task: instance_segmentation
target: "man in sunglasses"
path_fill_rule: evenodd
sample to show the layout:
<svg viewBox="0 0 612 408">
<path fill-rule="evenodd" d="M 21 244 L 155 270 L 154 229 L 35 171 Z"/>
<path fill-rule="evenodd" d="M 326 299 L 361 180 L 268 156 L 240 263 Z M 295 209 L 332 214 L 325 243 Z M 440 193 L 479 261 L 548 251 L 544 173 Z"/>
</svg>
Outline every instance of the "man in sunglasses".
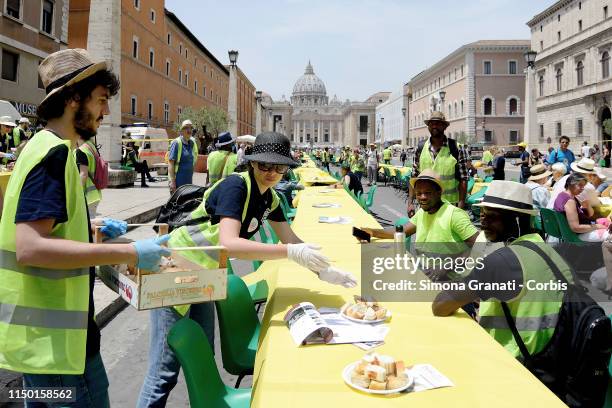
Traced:
<svg viewBox="0 0 612 408">
<path fill-rule="evenodd" d="M 284 135 L 273 132 L 264 132 L 257 137 L 251 154 L 244 156 L 249 162 L 248 171 L 232 174 L 206 190 L 201 205 L 190 214 L 191 219 L 203 220 L 197 224 L 180 227 L 172 232 L 168 247 L 221 246 L 227 247 L 228 256 L 248 260 L 266 260 L 287 258 L 312 271 L 322 280 L 349 288 L 356 286 L 356 280 L 351 274 L 332 267 L 328 258 L 320 252 L 321 247 L 315 244 L 304 243 L 291 229 L 280 207 L 279 198 L 273 188 L 290 168 L 300 166 L 291 156 L 289 139 Z M 176 321 L 186 314 L 201 325 L 214 349 L 214 306 L 211 302 L 168 308 L 152 309 L 151 314 L 151 332 L 149 368 L 139 398 L 138 407 L 164 406 L 170 392 L 176 384 L 180 366 L 174 354 L 167 345 L 166 338 L 169 330 Z M 187 251 L 182 255 L 206 269 L 218 269 L 217 252 Z M 278 244 L 261 243 L 249 240 L 263 225 L 266 219 L 282 242 Z"/>
</svg>

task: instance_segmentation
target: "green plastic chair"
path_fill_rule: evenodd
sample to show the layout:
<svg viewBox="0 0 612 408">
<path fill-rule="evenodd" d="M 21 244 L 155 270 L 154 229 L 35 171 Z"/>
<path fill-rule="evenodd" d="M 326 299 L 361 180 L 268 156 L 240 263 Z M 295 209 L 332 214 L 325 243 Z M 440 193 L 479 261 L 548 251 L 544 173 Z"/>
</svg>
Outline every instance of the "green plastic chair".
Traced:
<svg viewBox="0 0 612 408">
<path fill-rule="evenodd" d="M 557 220 L 557 223 L 562 236 L 563 241 L 570 243 L 581 243 L 586 242 L 581 240 L 575 232 L 571 230 L 570 226 L 564 213 L 561 213 L 554 210 L 554 214 Z"/>
<path fill-rule="evenodd" d="M 265 280 L 261 280 L 257 282 L 248 286 L 248 290 L 252 300 L 252 302 L 255 306 L 258 313 L 262 305 L 267 302 L 269 290 L 268 284 Z M 228 275 L 235 275 L 232 265 L 231 260 L 227 258 L 227 269 Z M 257 270 L 261 264 L 261 261 L 253 261 L 254 270 Z"/>
<path fill-rule="evenodd" d="M 237 388 L 244 376 L 253 374 L 253 370 L 260 331 L 260 324 L 257 314 L 252 306 L 252 302 L 248 288 L 242 279 L 235 275 L 228 275 L 227 286 L 227 299 L 215 301 L 218 317 L 221 344 L 223 367 L 229 373 L 238 377 L 235 387 Z"/>
<path fill-rule="evenodd" d="M 287 198 L 282 194 L 278 194 L 278 195 L 280 199 L 280 203 L 282 210 L 284 213 L 288 221 L 292 220 L 295 217 L 297 210 L 289 205 Z"/>
<path fill-rule="evenodd" d="M 546 208 L 540 208 L 540 214 L 543 228 L 546 235 L 551 237 L 555 237 L 562 241 L 563 238 L 557 220 L 554 210 Z"/>
<path fill-rule="evenodd" d="M 279 239 L 275 232 L 272 228 L 267 219 L 259 230 L 260 237 L 262 243 L 275 244 L 279 242 Z M 269 236 L 266 232 L 266 229 L 270 233 Z"/>
<path fill-rule="evenodd" d="M 468 181 L 467 188 L 467 193 L 470 194 L 475 184 L 475 179 L 472 177 L 470 177 Z"/>
<path fill-rule="evenodd" d="M 374 200 L 374 196 L 378 186 L 374 185 L 370 187 L 367 194 L 366 204 L 368 211 L 372 207 Z"/>
<path fill-rule="evenodd" d="M 336 171 L 335 173 L 334 171 L 333 177 L 337 180 L 339 181 L 341 179 L 341 175 L 340 173 Z"/>
<path fill-rule="evenodd" d="M 200 325 L 189 318 L 183 318 L 176 322 L 169 331 L 167 339 L 168 344 L 176 355 L 183 369 L 188 391 L 190 406 L 194 408 L 229 408 L 248 408 L 250 404 L 252 388 L 235 389 L 227 386 L 223 383 L 217 368 L 211 347 Z"/>
<path fill-rule="evenodd" d="M 494 177 L 492 176 L 487 176 L 489 177 L 485 177 L 484 180 L 485 183 L 489 183 L 493 181 L 494 179 Z"/>
</svg>

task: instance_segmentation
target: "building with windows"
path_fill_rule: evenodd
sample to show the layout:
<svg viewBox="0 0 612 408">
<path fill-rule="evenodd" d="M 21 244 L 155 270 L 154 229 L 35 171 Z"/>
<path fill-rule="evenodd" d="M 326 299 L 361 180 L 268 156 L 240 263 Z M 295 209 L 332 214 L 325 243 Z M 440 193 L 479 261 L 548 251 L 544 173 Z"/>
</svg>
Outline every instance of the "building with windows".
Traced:
<svg viewBox="0 0 612 408">
<path fill-rule="evenodd" d="M 385 101 L 388 97 L 388 93 L 378 93 L 373 95 L 364 102 L 340 101 L 336 95 L 330 100 L 324 83 L 314 72 L 312 65 L 308 62 L 303 75 L 295 82 L 290 100 L 286 100 L 284 94 L 280 101 L 275 101 L 267 94 L 263 94 L 262 105 L 263 110 L 262 129 L 277 131 L 287 135 L 295 145 L 303 147 L 312 146 L 352 146 L 365 145 L 375 141 L 374 123 L 375 109 L 376 105 Z"/>
<path fill-rule="evenodd" d="M 390 94 L 385 102 L 381 103 L 376 106 L 376 143 L 383 145 L 396 144 L 401 144 L 406 145 L 408 133 L 407 123 L 408 111 L 408 86 L 404 86 Z"/>
<path fill-rule="evenodd" d="M 524 71 L 526 66 L 523 54 L 529 50 L 530 44 L 528 40 L 482 40 L 462 46 L 411 79 L 408 83 L 410 98 L 408 110 L 409 120 L 409 146 L 415 146 L 430 136 L 425 121 L 433 110 L 443 111 L 451 125 L 445 133 L 463 143 L 480 143 L 504 146 L 515 144 L 523 140 L 525 77 Z"/>
<path fill-rule="evenodd" d="M 255 94 L 256 90 L 255 87 L 242 70 L 237 65 L 236 69 L 237 77 L 237 96 L 236 100 L 237 116 L 237 136 L 250 134 L 254 136 L 256 132 L 255 128 L 256 100 Z M 226 66 L 227 70 L 231 67 Z"/>
<path fill-rule="evenodd" d="M 29 117 L 33 123 L 36 117 L 36 111 L 39 103 L 46 94 L 42 83 L 38 75 L 38 66 L 45 57 L 54 52 L 67 47 L 68 39 L 68 0 L 46 0 L 38 1 L 16 0 L 0 0 L 0 62 L 1 66 L 0 85 L 0 99 L 7 100 L 11 102 L 23 116 Z"/>
<path fill-rule="evenodd" d="M 562 0 L 556 2 L 545 10 L 533 17 L 527 24 L 531 31 L 531 49 L 536 52 L 535 66 L 531 69 L 533 109 L 528 113 L 538 119 L 531 121 L 533 130 L 529 142 L 545 147 L 556 144 L 560 135 L 570 136 L 574 150 L 584 141 L 588 141 L 591 145 L 611 138 L 604 135 L 603 122 L 611 117 L 612 81 L 610 66 L 610 56 L 612 52 L 612 22 L 609 2 L 605 0 Z"/>
</svg>

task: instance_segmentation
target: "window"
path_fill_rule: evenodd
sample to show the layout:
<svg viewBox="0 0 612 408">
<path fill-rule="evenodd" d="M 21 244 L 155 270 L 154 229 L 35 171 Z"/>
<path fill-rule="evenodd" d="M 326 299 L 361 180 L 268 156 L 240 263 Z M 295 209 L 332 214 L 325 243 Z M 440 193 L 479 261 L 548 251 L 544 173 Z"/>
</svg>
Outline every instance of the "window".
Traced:
<svg viewBox="0 0 612 408">
<path fill-rule="evenodd" d="M 172 38 L 170 31 L 167 35 L 167 44 L 170 45 L 171 45 L 172 39 Z"/>
<path fill-rule="evenodd" d="M 6 50 L 2 50 L 2 71 L 1 78 L 5 80 L 16 82 L 17 80 L 17 75 L 19 59 L 19 55 L 15 53 Z"/>
<path fill-rule="evenodd" d="M 511 75 L 516 75 L 517 71 L 517 61 L 509 61 L 508 64 L 508 73 Z"/>
<path fill-rule="evenodd" d="M 604 6 L 603 9 L 603 18 L 606 19 L 608 18 L 608 6 Z"/>
<path fill-rule="evenodd" d="M 509 115 L 518 115 L 518 100 L 515 98 L 511 98 L 509 101 Z"/>
<path fill-rule="evenodd" d="M 198 68 L 197 67 L 197 62 L 198 62 L 197 58 L 194 58 L 194 67 Z"/>
<path fill-rule="evenodd" d="M 131 105 L 130 109 L 131 115 L 136 116 L 137 108 L 137 97 L 133 95 L 131 97 Z"/>
<path fill-rule="evenodd" d="M 48 34 L 52 34 L 53 23 L 53 19 L 54 3 L 49 0 L 43 0 L 42 19 L 42 28 L 41 26 L 42 31 Z"/>
<path fill-rule="evenodd" d="M 182 54 L 183 49 L 183 45 L 181 42 L 179 45 L 179 54 Z"/>
<path fill-rule="evenodd" d="M 464 102 L 463 99 L 460 103 L 461 109 L 461 114 L 463 117 L 464 113 Z"/>
<path fill-rule="evenodd" d="M 189 73 L 190 72 L 186 71 L 185 76 L 185 80 L 184 85 L 186 85 L 187 87 L 188 83 Z"/>
<path fill-rule="evenodd" d="M 484 132 L 485 142 L 492 142 L 493 137 L 492 139 L 493 132 L 490 130 L 485 130 Z"/>
<path fill-rule="evenodd" d="M 202 92 L 203 97 L 206 97 L 206 88 L 205 83 L 203 83 Z"/>
<path fill-rule="evenodd" d="M 577 136 L 582 136 L 583 134 L 583 120 L 581 119 L 577 119 L 576 124 L 576 132 Z"/>
<path fill-rule="evenodd" d="M 194 80 L 194 91 L 197 95 L 198 91 L 198 81 L 196 80 Z"/>
<path fill-rule="evenodd" d="M 483 72 L 485 75 L 489 75 L 493 72 L 492 71 L 491 61 L 484 61 L 484 65 Z"/>
<path fill-rule="evenodd" d="M 559 43 L 561 40 L 561 31 L 558 31 L 557 34 L 557 39 Z"/>
<path fill-rule="evenodd" d="M 137 9 L 141 8 L 140 7 L 140 0 L 134 0 L 134 7 Z"/>
<path fill-rule="evenodd" d="M 582 20 L 579 20 L 578 23 L 578 30 L 579 32 L 582 31 L 583 27 L 582 24 Z"/>
<path fill-rule="evenodd" d="M 560 68 L 558 68 L 556 72 L 556 88 L 557 92 L 561 91 L 562 89 L 562 75 L 563 77 L 562 69 Z"/>
<path fill-rule="evenodd" d="M 601 65 L 602 69 L 602 78 L 608 78 L 610 73 L 610 58 L 609 53 L 606 51 L 602 53 Z"/>
<path fill-rule="evenodd" d="M 485 98 L 484 101 L 483 106 L 484 104 L 484 115 L 492 115 L 492 99 L 490 98 Z"/>
<path fill-rule="evenodd" d="M 153 117 L 153 103 L 149 101 L 147 105 L 147 117 L 149 121 L 151 121 Z"/>
<path fill-rule="evenodd" d="M 457 80 L 457 68 L 455 68 L 454 71 L 454 80 Z"/>
<path fill-rule="evenodd" d="M 544 137 L 544 126 L 545 125 L 541 124 L 539 126 L 539 136 L 542 140 Z"/>
<path fill-rule="evenodd" d="M 543 41 L 540 41 L 540 51 L 543 51 L 544 48 Z"/>
<path fill-rule="evenodd" d="M 188 59 L 188 50 L 189 49 L 185 48 L 185 58 Z"/>
<path fill-rule="evenodd" d="M 149 51 L 149 66 L 153 68 L 154 68 L 154 50 L 151 48 Z"/>
<path fill-rule="evenodd" d="M 169 123 L 169 113 L 170 109 L 169 104 L 167 101 L 164 101 L 164 114 L 163 112 L 164 123 L 167 124 Z"/>
<path fill-rule="evenodd" d="M 22 0 L 7 0 L 6 5 L 6 12 L 8 15 L 17 19 L 20 19 L 21 1 Z"/>
<path fill-rule="evenodd" d="M 39 89 L 43 89 L 45 88 L 40 75 L 41 74 L 37 73 L 38 79 L 38 87 Z M 42 61 L 43 60 L 39 61 L 39 66 Z"/>
<path fill-rule="evenodd" d="M 180 116 L 182 113 L 182 108 L 183 107 L 179 106 L 177 108 L 177 122 L 180 121 Z"/>
<path fill-rule="evenodd" d="M 561 122 L 557 122 L 556 125 L 556 136 L 558 137 L 562 136 L 562 126 Z"/>
<path fill-rule="evenodd" d="M 579 2 L 578 5 L 579 10 L 581 10 L 581 2 Z"/>
<path fill-rule="evenodd" d="M 584 65 L 582 61 L 578 61 L 577 65 L 576 66 L 576 73 L 577 85 L 579 86 L 583 85 L 584 77 Z"/>
<path fill-rule="evenodd" d="M 138 59 L 139 40 L 138 37 L 133 37 L 133 50 L 132 54 L 133 58 Z"/>
<path fill-rule="evenodd" d="M 458 107 L 457 102 L 454 102 L 454 108 L 455 116 L 458 117 L 459 115 Z"/>
<path fill-rule="evenodd" d="M 560 13 L 558 16 L 558 22 L 560 22 L 561 18 Z"/>
<path fill-rule="evenodd" d="M 178 73 L 178 82 L 181 83 L 182 83 L 183 80 L 182 69 L 183 68 L 179 68 Z"/>
<path fill-rule="evenodd" d="M 154 9 L 151 9 L 150 12 L 150 18 L 152 23 L 155 23 L 156 21 L 156 14 Z"/>
<path fill-rule="evenodd" d="M 517 143 L 518 141 L 518 137 L 519 131 L 517 130 L 510 130 L 509 133 L 509 142 L 512 143 Z"/>
<path fill-rule="evenodd" d="M 171 64 L 169 60 L 166 60 L 166 75 L 169 76 L 170 74 L 170 64 Z"/>
<path fill-rule="evenodd" d="M 539 87 L 539 96 L 544 96 L 544 77 L 545 76 L 541 75 L 539 77 L 539 83 L 538 81 Z"/>
</svg>

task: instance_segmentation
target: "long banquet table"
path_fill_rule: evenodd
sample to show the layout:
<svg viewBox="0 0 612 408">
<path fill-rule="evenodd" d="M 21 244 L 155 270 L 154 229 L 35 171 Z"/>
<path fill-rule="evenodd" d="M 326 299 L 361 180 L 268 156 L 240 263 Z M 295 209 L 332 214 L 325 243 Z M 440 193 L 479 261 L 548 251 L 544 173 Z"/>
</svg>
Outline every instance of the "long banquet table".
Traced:
<svg viewBox="0 0 612 408">
<path fill-rule="evenodd" d="M 464 313 L 445 318 L 432 316 L 430 303 L 384 303 L 393 314 L 385 344 L 374 350 L 405 361 L 407 365 L 422 363 L 431 364 L 454 383 L 454 387 L 382 397 L 365 394 L 353 390 L 344 383 L 340 373 L 346 365 L 361 358 L 366 352 L 352 345 L 329 345 L 295 346 L 282 318 L 292 304 L 310 300 L 316 307 L 326 306 L 339 307 L 359 292 L 359 288 L 347 289 L 320 281 L 310 271 L 286 260 L 266 261 L 257 271 L 244 277 L 248 284 L 266 278 L 271 291 L 262 322 L 262 327 L 253 380 L 252 407 L 334 407 L 349 408 L 378 406 L 393 407 L 547 407 L 563 407 L 562 402 L 534 377 L 500 345 Z M 306 242 L 315 242 L 323 245 L 323 251 L 337 267 L 350 271 L 360 280 L 360 245 L 351 235 L 352 226 L 380 227 L 375 219 L 360 208 L 356 202 L 342 189 L 325 194 L 319 192 L 323 187 L 310 187 L 303 191 L 292 228 Z M 353 223 L 343 225 L 317 223 L 320 215 L 353 217 Z M 312 204 L 331 201 L 340 204 L 341 208 L 313 209 Z"/>
<path fill-rule="evenodd" d="M 11 172 L 0 172 L 0 193 L 5 193 L 11 174 Z"/>
</svg>

